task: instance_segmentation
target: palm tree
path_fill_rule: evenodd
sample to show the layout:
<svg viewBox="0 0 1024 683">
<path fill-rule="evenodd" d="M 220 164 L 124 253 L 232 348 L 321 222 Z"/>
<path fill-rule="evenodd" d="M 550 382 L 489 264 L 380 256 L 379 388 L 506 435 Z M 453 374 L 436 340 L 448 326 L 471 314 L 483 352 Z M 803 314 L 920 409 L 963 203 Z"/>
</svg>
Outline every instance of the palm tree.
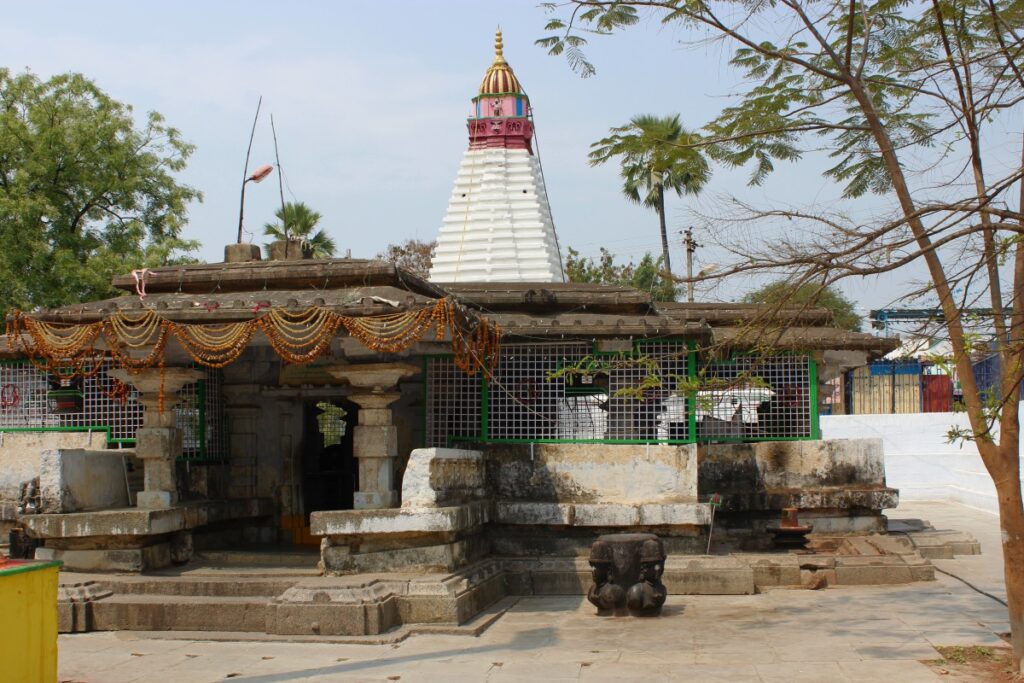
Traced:
<svg viewBox="0 0 1024 683">
<path fill-rule="evenodd" d="M 650 115 L 636 115 L 627 125 L 610 129 L 611 135 L 592 144 L 589 159 L 592 166 L 600 165 L 614 158 L 619 158 L 625 196 L 631 201 L 655 209 L 659 216 L 664 268 L 671 276 L 671 269 L 665 212 L 665 190 L 672 190 L 678 195 L 699 193 L 710 177 L 710 168 L 702 153 L 691 146 L 700 139 L 697 134 L 686 130 L 680 122 L 681 117 L 677 114 L 665 117 Z"/>
<path fill-rule="evenodd" d="M 287 202 L 274 213 L 279 222 L 264 224 L 264 234 L 274 240 L 299 239 L 303 242 L 303 247 L 310 250 L 313 258 L 328 258 L 333 257 L 336 251 L 336 246 L 333 240 L 322 230 L 316 229 L 323 215 L 315 211 L 302 202 Z"/>
</svg>

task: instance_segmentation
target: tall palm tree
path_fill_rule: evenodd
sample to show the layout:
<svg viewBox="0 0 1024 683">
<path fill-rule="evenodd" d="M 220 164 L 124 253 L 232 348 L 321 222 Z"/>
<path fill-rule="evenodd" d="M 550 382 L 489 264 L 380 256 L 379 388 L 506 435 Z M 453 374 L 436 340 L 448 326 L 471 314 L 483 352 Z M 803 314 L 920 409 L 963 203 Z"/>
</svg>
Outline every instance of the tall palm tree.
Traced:
<svg viewBox="0 0 1024 683">
<path fill-rule="evenodd" d="M 317 230 L 317 226 L 322 217 L 320 213 L 313 210 L 302 202 L 289 202 L 275 212 L 278 223 L 265 223 L 263 234 L 276 240 L 293 239 L 301 239 L 304 247 L 310 250 L 313 258 L 328 258 L 333 257 L 336 251 L 336 246 L 333 240 L 322 230 Z"/>
<path fill-rule="evenodd" d="M 665 212 L 665 190 L 673 191 L 679 196 L 699 193 L 710 177 L 710 168 L 702 153 L 691 146 L 700 139 L 697 134 L 686 130 L 681 123 L 680 115 L 669 116 L 637 115 L 626 125 L 610 129 L 610 135 L 592 144 L 589 159 L 592 166 L 600 165 L 614 158 L 619 158 L 623 183 L 623 192 L 630 201 L 655 209 L 659 216 L 664 268 L 671 276 L 671 268 Z"/>
</svg>

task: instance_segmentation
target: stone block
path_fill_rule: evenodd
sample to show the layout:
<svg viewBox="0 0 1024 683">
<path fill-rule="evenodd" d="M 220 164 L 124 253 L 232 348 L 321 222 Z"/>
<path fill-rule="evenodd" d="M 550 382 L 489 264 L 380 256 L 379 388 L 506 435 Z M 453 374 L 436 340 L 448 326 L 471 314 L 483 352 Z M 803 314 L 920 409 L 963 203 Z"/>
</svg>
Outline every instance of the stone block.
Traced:
<svg viewBox="0 0 1024 683">
<path fill-rule="evenodd" d="M 930 559 L 951 559 L 957 555 L 976 555 L 981 553 L 980 543 L 969 533 L 953 531 L 923 530 L 906 534 L 906 536 L 921 556 Z"/>
<path fill-rule="evenodd" d="M 174 427 L 143 427 L 137 430 L 136 443 L 136 457 L 143 460 L 152 459 L 174 459 L 182 454 L 182 434 L 180 430 Z"/>
<path fill-rule="evenodd" d="M 432 545 L 414 545 L 410 547 L 401 547 L 365 552 L 355 552 L 341 542 L 332 541 L 332 545 L 321 548 L 321 560 L 326 574 L 373 573 L 396 571 L 434 571 L 451 570 L 465 565 L 476 558 L 472 541 L 464 540 Z"/>
<path fill-rule="evenodd" d="M 914 573 L 901 559 L 894 557 L 840 557 L 836 558 L 835 574 L 837 585 L 884 585 L 909 583 L 914 581 Z"/>
<path fill-rule="evenodd" d="M 398 455 L 398 430 L 396 426 L 375 426 L 357 425 L 353 430 L 353 452 L 357 458 L 392 458 Z"/>
<path fill-rule="evenodd" d="M 168 567 L 171 563 L 170 547 L 168 543 L 159 543 L 140 548 L 116 549 L 62 549 L 46 547 L 37 548 L 35 552 L 35 560 L 55 560 L 63 562 L 63 569 L 69 571 L 92 572 L 137 572 Z"/>
<path fill-rule="evenodd" d="M 137 493 L 136 498 L 136 504 L 138 508 L 149 509 L 168 509 L 174 507 L 178 501 L 178 497 L 177 493 L 172 491 L 152 490 L 145 490 Z"/>
<path fill-rule="evenodd" d="M 356 601 L 347 598 L 344 590 L 320 589 L 293 587 L 267 605 L 265 629 L 267 633 L 283 635 L 369 635 L 382 633 L 400 624 L 397 599 L 393 594 L 377 596 L 370 600 Z"/>
<path fill-rule="evenodd" d="M 575 504 L 574 526 L 603 527 L 621 527 L 637 525 L 640 521 L 640 506 L 607 503 L 609 504 Z"/>
<path fill-rule="evenodd" d="M 664 574 L 662 580 L 670 594 L 727 595 L 754 594 L 755 590 L 754 573 L 752 568 L 733 557 L 704 556 L 694 558 L 670 557 L 666 562 Z"/>
<path fill-rule="evenodd" d="M 65 513 L 89 510 L 127 507 L 129 503 L 124 471 L 123 456 L 121 452 L 114 450 L 95 451 L 82 449 L 55 449 L 43 451 L 40 457 L 39 486 L 40 496 L 40 511 L 46 513 Z"/>
<path fill-rule="evenodd" d="M 485 494 L 482 452 L 441 448 L 414 449 L 410 455 L 402 480 L 402 507 L 432 507 L 458 504 L 483 498 Z"/>
<path fill-rule="evenodd" d="M 398 492 L 390 490 L 388 491 L 360 491 L 354 493 L 354 508 L 358 510 L 367 510 L 391 508 L 397 507 L 399 503 L 398 498 Z"/>
<path fill-rule="evenodd" d="M 359 410 L 358 418 L 360 426 L 391 426 L 394 422 L 391 408 L 363 408 Z"/>
<path fill-rule="evenodd" d="M 484 450 L 489 490 L 499 499 L 511 501 L 585 504 L 600 503 L 635 504 L 697 502 L 697 461 L 695 445 L 561 444 L 546 443 L 542 444 L 488 444 Z"/>
<path fill-rule="evenodd" d="M 353 535 L 357 536 L 390 535 L 417 533 L 450 533 L 466 530 L 480 525 L 489 520 L 488 504 L 477 502 L 464 505 L 440 508 L 398 508 L 374 510 L 322 511 L 311 513 L 311 533 L 320 536 L 336 536 Z"/>
<path fill-rule="evenodd" d="M 710 525 L 711 517 L 710 505 L 698 503 L 666 503 L 656 504 L 644 504 L 639 507 L 639 522 L 644 526 L 681 525 Z"/>
<path fill-rule="evenodd" d="M 58 610 L 58 633 L 72 633 L 87 632 L 92 630 L 91 608 L 90 603 L 112 596 L 112 591 L 95 581 L 88 581 L 62 583 L 58 585 L 57 606 Z"/>
<path fill-rule="evenodd" d="M 538 503 L 507 501 L 498 501 L 495 505 L 495 521 L 502 524 L 523 525 L 545 525 L 568 526 L 574 524 L 574 506 L 568 504 L 550 503 Z"/>
<path fill-rule="evenodd" d="M 765 587 L 790 586 L 801 585 L 801 568 L 799 556 L 786 553 L 777 554 L 746 554 L 734 556 L 752 569 L 755 588 Z"/>
</svg>

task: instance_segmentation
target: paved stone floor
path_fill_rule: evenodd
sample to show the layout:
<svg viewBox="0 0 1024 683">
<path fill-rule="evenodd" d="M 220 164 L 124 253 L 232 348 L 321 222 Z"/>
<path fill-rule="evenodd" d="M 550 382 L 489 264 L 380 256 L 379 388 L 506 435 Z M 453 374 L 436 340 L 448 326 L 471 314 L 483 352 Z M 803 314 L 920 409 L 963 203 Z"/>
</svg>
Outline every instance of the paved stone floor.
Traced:
<svg viewBox="0 0 1024 683">
<path fill-rule="evenodd" d="M 754 596 L 671 596 L 661 619 L 596 618 L 585 599 L 573 597 L 523 598 L 481 636 L 419 635 L 393 645 L 362 645 L 286 642 L 237 642 L 182 640 L 142 633 L 114 632 L 60 636 L 60 680 L 99 683 L 161 681 L 273 683 L 287 681 L 643 681 L 799 682 L 804 681 L 941 681 L 919 660 L 938 659 L 934 645 L 1000 645 L 997 633 L 1007 630 L 1005 607 L 954 578 L 940 573 L 937 581 L 904 586 L 831 588 L 823 591 L 777 590 Z M 934 526 L 972 532 L 982 542 L 982 556 L 935 562 L 938 566 L 997 596 L 1003 596 L 996 516 L 951 504 L 919 503 L 902 506 L 892 517 L 918 517 L 932 521 Z"/>
</svg>

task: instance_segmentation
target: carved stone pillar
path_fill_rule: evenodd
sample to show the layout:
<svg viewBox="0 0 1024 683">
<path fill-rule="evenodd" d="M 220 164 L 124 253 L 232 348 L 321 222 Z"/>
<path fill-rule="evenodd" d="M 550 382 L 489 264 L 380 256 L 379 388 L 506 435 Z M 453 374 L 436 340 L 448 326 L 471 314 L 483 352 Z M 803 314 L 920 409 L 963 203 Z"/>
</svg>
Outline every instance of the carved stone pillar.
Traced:
<svg viewBox="0 0 1024 683">
<path fill-rule="evenodd" d="M 136 505 L 140 508 L 170 508 L 179 501 L 175 473 L 175 461 L 182 453 L 182 435 L 177 426 L 174 408 L 181 400 L 179 391 L 185 386 L 203 377 L 202 371 L 184 368 L 149 368 L 136 372 L 121 369 L 110 371 L 109 375 L 136 388 L 139 392 L 139 401 L 144 407 L 143 427 L 137 431 L 136 456 L 144 463 L 144 490 L 138 493 Z M 160 398 L 161 388 L 164 395 L 162 406 Z"/>
<path fill-rule="evenodd" d="M 395 485 L 395 459 L 398 454 L 398 429 L 393 423 L 390 405 L 402 395 L 396 390 L 399 379 L 420 373 L 420 369 L 413 365 L 398 363 L 374 363 L 333 368 L 328 371 L 336 377 L 348 381 L 356 391 L 346 396 L 359 406 L 358 423 L 353 432 L 354 455 L 358 458 L 359 472 L 359 489 L 354 495 L 354 508 L 359 509 L 390 508 L 399 506 L 399 495 Z"/>
</svg>

